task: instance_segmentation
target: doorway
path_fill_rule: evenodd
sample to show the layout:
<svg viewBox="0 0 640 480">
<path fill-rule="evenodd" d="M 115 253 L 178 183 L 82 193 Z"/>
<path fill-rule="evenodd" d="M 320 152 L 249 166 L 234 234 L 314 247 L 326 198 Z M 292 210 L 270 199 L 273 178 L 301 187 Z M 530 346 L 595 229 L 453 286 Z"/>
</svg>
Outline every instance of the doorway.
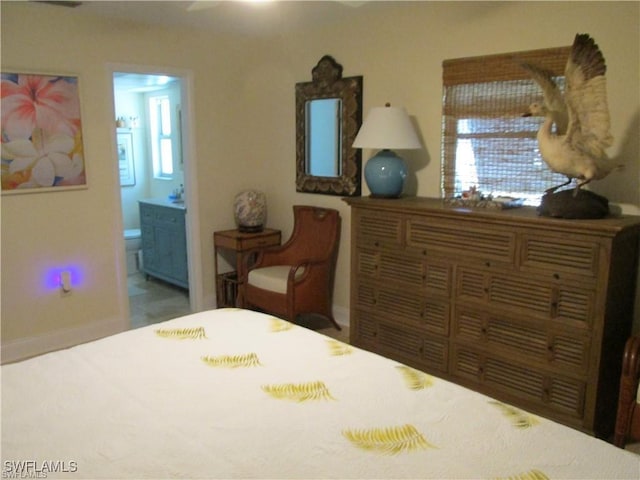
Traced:
<svg viewBox="0 0 640 480">
<path fill-rule="evenodd" d="M 120 196 L 126 266 L 127 292 L 129 308 L 130 328 L 136 328 L 178 317 L 193 312 L 191 275 L 189 271 L 191 250 L 187 236 L 189 219 L 186 215 L 190 182 L 186 173 L 188 169 L 184 130 L 187 105 L 183 78 L 175 75 L 122 70 L 113 70 L 114 106 L 116 125 L 116 146 L 120 184 Z M 141 219 L 141 209 L 145 212 L 150 208 L 153 215 L 144 213 L 145 218 L 155 218 L 157 213 L 176 217 L 181 228 L 168 232 L 162 225 L 158 226 Z"/>
</svg>

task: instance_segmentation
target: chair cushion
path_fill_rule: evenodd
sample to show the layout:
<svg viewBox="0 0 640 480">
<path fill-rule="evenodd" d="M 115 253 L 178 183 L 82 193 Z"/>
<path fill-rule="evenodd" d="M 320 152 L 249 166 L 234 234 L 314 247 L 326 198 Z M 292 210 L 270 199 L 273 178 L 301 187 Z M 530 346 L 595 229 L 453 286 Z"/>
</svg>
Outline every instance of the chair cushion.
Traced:
<svg viewBox="0 0 640 480">
<path fill-rule="evenodd" d="M 254 269 L 249 271 L 247 280 L 248 284 L 258 288 L 278 293 L 285 294 L 287 290 L 287 281 L 289 272 L 292 266 L 288 265 L 284 265 L 280 266 L 272 266 Z M 304 273 L 304 268 L 299 268 L 296 272 L 296 280 Z"/>
</svg>

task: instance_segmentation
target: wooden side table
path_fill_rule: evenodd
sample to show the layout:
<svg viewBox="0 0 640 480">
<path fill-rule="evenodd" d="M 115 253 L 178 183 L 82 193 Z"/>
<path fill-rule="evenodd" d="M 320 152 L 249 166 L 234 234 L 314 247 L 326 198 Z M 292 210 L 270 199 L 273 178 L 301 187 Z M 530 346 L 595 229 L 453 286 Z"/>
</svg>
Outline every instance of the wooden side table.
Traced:
<svg viewBox="0 0 640 480">
<path fill-rule="evenodd" d="M 246 258 L 257 250 L 272 246 L 281 245 L 281 230 L 265 228 L 262 232 L 252 233 L 244 233 L 236 229 L 214 232 L 213 240 L 214 244 L 214 264 L 216 279 L 217 308 L 226 307 L 235 307 L 239 284 L 245 276 Z M 222 249 L 235 252 L 236 258 L 236 270 L 231 272 L 219 273 L 218 268 L 218 252 Z"/>
</svg>

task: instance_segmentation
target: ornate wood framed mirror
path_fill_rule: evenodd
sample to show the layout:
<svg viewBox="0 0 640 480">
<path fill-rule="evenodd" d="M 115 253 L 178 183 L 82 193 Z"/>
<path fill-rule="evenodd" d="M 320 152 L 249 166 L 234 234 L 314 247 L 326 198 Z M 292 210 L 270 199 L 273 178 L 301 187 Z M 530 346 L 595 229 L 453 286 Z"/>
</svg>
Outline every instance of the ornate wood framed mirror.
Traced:
<svg viewBox="0 0 640 480">
<path fill-rule="evenodd" d="M 296 83 L 296 188 L 297 192 L 317 193 L 347 196 L 359 196 L 361 192 L 361 150 L 351 147 L 362 122 L 362 76 L 342 78 L 342 67 L 332 56 L 324 55 L 312 70 L 312 82 Z"/>
</svg>

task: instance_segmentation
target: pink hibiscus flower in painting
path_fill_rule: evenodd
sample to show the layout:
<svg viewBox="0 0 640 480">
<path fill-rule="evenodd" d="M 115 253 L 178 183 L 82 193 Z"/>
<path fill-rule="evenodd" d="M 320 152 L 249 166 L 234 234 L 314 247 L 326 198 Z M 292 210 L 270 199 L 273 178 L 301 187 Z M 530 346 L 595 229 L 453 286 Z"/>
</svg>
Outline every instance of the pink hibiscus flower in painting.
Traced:
<svg viewBox="0 0 640 480">
<path fill-rule="evenodd" d="M 22 74 L 15 76 L 3 76 L 1 84 L 1 97 L 2 111 L 1 116 L 3 141 L 29 138 L 36 127 L 42 129 L 47 135 L 60 134 L 74 137 L 80 126 L 80 112 L 77 89 L 77 83 L 70 78 L 51 76 Z"/>
</svg>

